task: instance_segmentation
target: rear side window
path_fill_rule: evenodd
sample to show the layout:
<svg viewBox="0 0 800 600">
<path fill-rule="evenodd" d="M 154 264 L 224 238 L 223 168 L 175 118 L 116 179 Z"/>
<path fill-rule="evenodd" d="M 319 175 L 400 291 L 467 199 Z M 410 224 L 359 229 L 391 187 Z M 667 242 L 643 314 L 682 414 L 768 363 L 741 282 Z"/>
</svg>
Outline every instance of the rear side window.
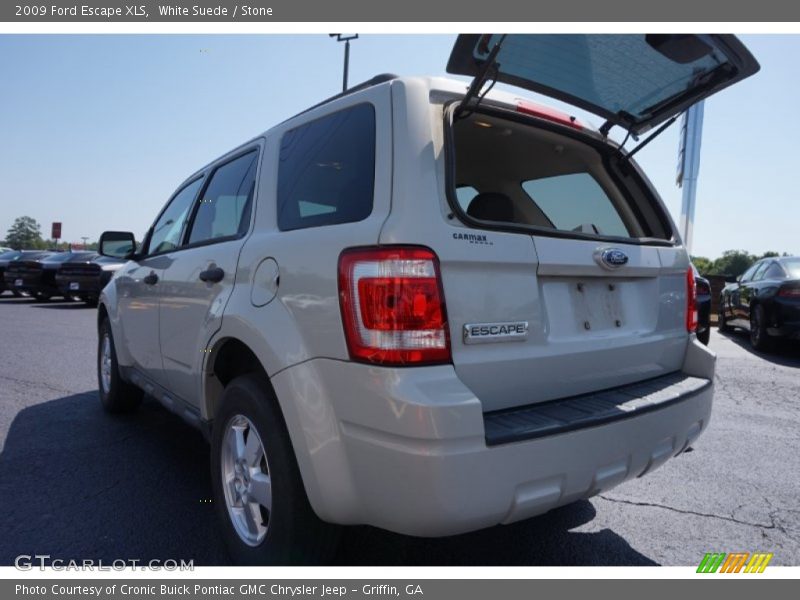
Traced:
<svg viewBox="0 0 800 600">
<path fill-rule="evenodd" d="M 153 231 L 149 243 L 149 254 L 168 252 L 179 247 L 187 218 L 194 199 L 202 183 L 202 177 L 188 184 L 177 193 L 172 199 L 153 227 Z"/>
<path fill-rule="evenodd" d="M 277 189 L 278 225 L 281 231 L 359 221 L 365 219 L 372 211 L 374 187 L 376 134 L 374 107 L 370 104 L 361 104 L 318 119 L 287 132 L 281 140 Z"/>
<path fill-rule="evenodd" d="M 621 218 L 605 191 L 589 173 L 583 172 L 544 178 L 523 182 L 522 187 L 557 229 L 623 237 L 630 235 Z"/>
<path fill-rule="evenodd" d="M 782 279 L 786 277 L 782 267 L 776 262 L 773 262 L 767 269 L 764 274 L 764 279 Z"/>
<path fill-rule="evenodd" d="M 233 238 L 245 234 L 248 228 L 255 183 L 256 166 L 258 153 L 254 150 L 220 166 L 215 170 L 198 203 L 192 226 L 188 243 L 193 244 L 212 240 Z"/>
</svg>

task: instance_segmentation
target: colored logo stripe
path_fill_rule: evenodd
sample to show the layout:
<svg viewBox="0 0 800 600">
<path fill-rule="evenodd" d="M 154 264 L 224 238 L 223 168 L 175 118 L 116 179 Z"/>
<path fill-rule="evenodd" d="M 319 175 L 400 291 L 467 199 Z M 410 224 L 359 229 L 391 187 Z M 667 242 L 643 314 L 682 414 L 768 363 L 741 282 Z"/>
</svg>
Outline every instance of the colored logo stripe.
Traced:
<svg viewBox="0 0 800 600">
<path fill-rule="evenodd" d="M 765 569 L 771 560 L 773 553 L 754 553 L 747 566 L 744 571 L 746 573 L 763 573 Z"/>
<path fill-rule="evenodd" d="M 746 552 L 742 553 L 706 553 L 703 558 L 697 569 L 696 573 L 737 573 L 741 572 L 748 573 L 763 573 L 773 556 L 773 553 L 755 553 L 751 554 Z"/>
<path fill-rule="evenodd" d="M 696 572 L 701 573 L 715 573 L 725 558 L 726 554 L 724 553 L 706 553 Z"/>
</svg>

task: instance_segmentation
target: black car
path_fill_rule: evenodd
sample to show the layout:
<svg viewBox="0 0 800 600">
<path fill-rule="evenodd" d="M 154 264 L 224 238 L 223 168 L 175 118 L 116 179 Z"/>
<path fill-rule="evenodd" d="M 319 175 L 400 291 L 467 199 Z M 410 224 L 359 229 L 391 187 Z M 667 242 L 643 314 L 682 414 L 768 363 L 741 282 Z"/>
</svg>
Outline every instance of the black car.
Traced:
<svg viewBox="0 0 800 600">
<path fill-rule="evenodd" d="M 698 324 L 696 334 L 699 341 L 705 345 L 708 345 L 710 338 L 711 293 L 710 282 L 701 276 L 694 265 L 692 266 L 695 275 L 696 297 L 698 316 Z"/>
<path fill-rule="evenodd" d="M 727 284 L 723 290 L 720 301 L 719 327 L 720 331 L 726 331 L 733 327 L 739 327 L 749 330 L 751 345 L 758 350 L 769 350 L 777 338 L 800 339 L 800 257 L 763 258 L 752 266 L 734 282 Z"/>
<path fill-rule="evenodd" d="M 55 279 L 60 291 L 64 296 L 75 297 L 93 306 L 97 304 L 100 293 L 113 276 L 113 274 L 125 264 L 125 260 L 102 256 L 98 256 L 93 258 L 80 260 L 71 260 L 63 264 L 56 274 Z"/>
<path fill-rule="evenodd" d="M 90 252 L 55 252 L 36 257 L 21 257 L 8 265 L 4 275 L 6 285 L 20 292 L 29 294 L 37 301 L 46 301 L 55 296 L 63 296 L 56 283 L 55 278 L 56 273 L 63 263 L 72 260 L 78 260 L 84 258 L 97 257 L 96 253 Z"/>
<path fill-rule="evenodd" d="M 20 296 L 21 293 L 6 286 L 4 276 L 5 271 L 9 263 L 17 259 L 21 255 L 21 251 L 13 250 L 8 250 L 0 254 L 0 296 L 6 291 L 11 291 L 16 296 Z"/>
<path fill-rule="evenodd" d="M 13 250 L 0 255 L 0 293 L 6 291 L 10 291 L 16 296 L 22 296 L 24 291 L 16 286 L 17 281 L 19 278 L 15 276 L 11 277 L 5 277 L 10 266 L 15 264 L 22 260 L 31 261 L 47 256 L 50 252 L 35 250 L 27 250 L 25 251 Z M 16 272 L 15 268 L 11 269 Z"/>
</svg>

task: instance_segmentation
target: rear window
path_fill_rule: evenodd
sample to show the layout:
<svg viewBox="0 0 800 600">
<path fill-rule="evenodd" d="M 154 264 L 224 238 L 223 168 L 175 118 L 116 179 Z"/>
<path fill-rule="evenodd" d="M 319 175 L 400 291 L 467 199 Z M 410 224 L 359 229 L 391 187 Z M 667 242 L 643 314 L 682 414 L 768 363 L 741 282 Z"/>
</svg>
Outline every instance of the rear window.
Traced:
<svg viewBox="0 0 800 600">
<path fill-rule="evenodd" d="M 374 107 L 370 104 L 360 104 L 305 124 L 284 134 L 280 148 L 277 190 L 278 224 L 281 231 L 359 221 L 365 219 L 372 212 L 374 185 L 376 137 Z"/>
<path fill-rule="evenodd" d="M 522 184 L 522 188 L 557 229 L 617 236 L 628 236 L 629 233 L 613 204 L 598 182 L 587 171 L 526 181 Z"/>
<path fill-rule="evenodd" d="M 782 265 L 791 278 L 800 278 L 800 258 L 791 259 L 782 261 Z"/>
<path fill-rule="evenodd" d="M 488 114 L 474 114 L 453 122 L 454 155 L 453 198 L 467 217 L 493 225 L 513 225 L 542 231 L 553 230 L 608 238 L 642 238 L 671 239 L 672 232 L 655 197 L 634 174 L 621 175 L 615 165 L 618 159 L 609 152 L 604 153 L 587 143 L 567 136 L 537 128 L 525 122 L 503 118 Z"/>
</svg>

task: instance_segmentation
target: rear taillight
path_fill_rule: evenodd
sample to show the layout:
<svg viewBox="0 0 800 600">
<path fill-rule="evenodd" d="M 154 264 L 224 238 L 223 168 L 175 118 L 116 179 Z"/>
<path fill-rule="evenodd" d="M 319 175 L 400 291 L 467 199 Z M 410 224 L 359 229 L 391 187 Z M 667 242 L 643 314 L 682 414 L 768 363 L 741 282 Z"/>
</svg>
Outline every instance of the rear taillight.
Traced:
<svg viewBox="0 0 800 600">
<path fill-rule="evenodd" d="M 351 358 L 372 363 L 396 366 L 446 363 L 451 360 L 446 321 L 446 311 L 436 255 L 430 249 L 415 247 L 380 247 L 345 250 L 339 261 L 339 285 L 340 303 L 346 339 Z"/>
<path fill-rule="evenodd" d="M 693 270 L 690 266 L 686 273 L 687 295 L 686 326 L 688 332 L 696 332 L 698 325 L 698 317 L 697 294 L 696 283 Z"/>
<path fill-rule="evenodd" d="M 780 297 L 787 298 L 800 299 L 800 286 L 786 286 L 780 288 L 777 295 Z"/>
</svg>

